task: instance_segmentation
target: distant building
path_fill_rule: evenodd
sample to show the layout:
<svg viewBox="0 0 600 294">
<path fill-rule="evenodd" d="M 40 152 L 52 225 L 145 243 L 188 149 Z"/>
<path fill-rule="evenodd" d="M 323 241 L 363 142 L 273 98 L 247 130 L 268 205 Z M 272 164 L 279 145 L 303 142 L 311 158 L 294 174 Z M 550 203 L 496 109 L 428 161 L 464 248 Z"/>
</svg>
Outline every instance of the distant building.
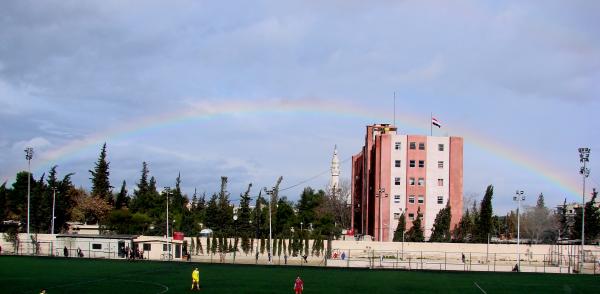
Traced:
<svg viewBox="0 0 600 294">
<path fill-rule="evenodd" d="M 450 202 L 451 208 L 451 229 L 457 224 L 462 216 L 463 178 L 463 139 L 459 137 L 445 137 L 397 134 L 395 126 L 387 124 L 374 124 L 366 127 L 365 144 L 360 152 L 352 157 L 352 228 L 356 233 L 373 236 L 377 241 L 391 241 L 401 215 L 405 213 L 408 230 L 412 225 L 412 221 L 417 218 L 417 212 L 420 207 L 422 222 L 426 238 L 430 237 L 436 214 Z"/>
</svg>

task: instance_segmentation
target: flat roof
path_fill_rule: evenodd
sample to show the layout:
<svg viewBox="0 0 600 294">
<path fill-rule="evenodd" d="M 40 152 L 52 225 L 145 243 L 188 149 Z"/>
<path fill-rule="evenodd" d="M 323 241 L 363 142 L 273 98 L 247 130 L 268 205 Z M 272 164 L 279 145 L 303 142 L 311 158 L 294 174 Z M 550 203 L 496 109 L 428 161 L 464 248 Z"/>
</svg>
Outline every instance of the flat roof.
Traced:
<svg viewBox="0 0 600 294">
<path fill-rule="evenodd" d="M 132 240 L 138 237 L 138 235 L 101 235 L 81 234 L 60 234 L 55 237 L 60 238 L 84 238 L 105 239 L 128 239 Z"/>
</svg>

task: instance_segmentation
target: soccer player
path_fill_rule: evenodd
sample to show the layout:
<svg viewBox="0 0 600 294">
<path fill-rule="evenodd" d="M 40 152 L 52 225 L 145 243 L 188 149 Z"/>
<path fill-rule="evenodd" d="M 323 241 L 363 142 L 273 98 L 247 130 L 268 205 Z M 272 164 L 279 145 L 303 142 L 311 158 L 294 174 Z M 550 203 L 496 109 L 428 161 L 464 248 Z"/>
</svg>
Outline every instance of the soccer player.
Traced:
<svg viewBox="0 0 600 294">
<path fill-rule="evenodd" d="M 195 290 L 194 289 L 199 291 L 199 271 L 196 267 L 192 273 L 192 285 L 191 290 Z"/>
<path fill-rule="evenodd" d="M 295 281 L 294 286 L 294 290 L 296 294 L 302 294 L 303 290 L 303 282 L 299 276 L 298 276 Z"/>
</svg>

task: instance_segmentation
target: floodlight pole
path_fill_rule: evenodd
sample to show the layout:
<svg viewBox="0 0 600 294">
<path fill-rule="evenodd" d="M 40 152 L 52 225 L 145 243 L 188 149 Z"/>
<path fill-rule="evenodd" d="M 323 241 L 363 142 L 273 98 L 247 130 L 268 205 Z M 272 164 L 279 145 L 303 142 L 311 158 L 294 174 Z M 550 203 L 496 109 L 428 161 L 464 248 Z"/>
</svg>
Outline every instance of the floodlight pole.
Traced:
<svg viewBox="0 0 600 294">
<path fill-rule="evenodd" d="M 271 244 L 272 234 L 272 219 L 271 214 L 272 198 L 273 190 L 267 190 L 266 187 L 264 189 L 267 195 L 271 196 L 269 202 L 269 246 L 269 263 L 271 263 L 272 255 L 272 248 Z"/>
<path fill-rule="evenodd" d="M 164 189 L 166 193 L 166 232 L 167 246 L 167 250 L 168 254 L 167 259 L 170 260 L 171 258 L 171 249 L 169 241 L 169 199 L 170 187 L 164 187 Z"/>
<path fill-rule="evenodd" d="M 55 187 L 50 188 L 53 190 L 53 197 L 52 212 L 51 229 L 51 234 L 54 235 L 55 217 L 55 200 L 56 192 L 57 188 Z"/>
<path fill-rule="evenodd" d="M 235 263 L 237 248 L 237 223 L 238 215 L 236 214 L 233 215 L 234 227 L 234 245 L 233 260 L 234 265 Z"/>
<path fill-rule="evenodd" d="M 586 206 L 585 199 L 585 195 L 586 179 L 589 175 L 590 171 L 586 166 L 586 163 L 589 162 L 590 148 L 579 148 L 578 150 L 580 154 L 580 161 L 583 165 L 580 170 L 580 173 L 582 176 L 583 185 L 582 190 L 582 226 L 581 239 L 580 266 L 581 264 L 580 273 L 583 268 L 583 264 L 585 256 L 584 252 L 585 234 L 585 204 Z"/>
<path fill-rule="evenodd" d="M 386 194 L 385 193 L 385 188 L 381 188 L 378 190 L 379 206 L 379 214 L 378 218 L 379 228 L 379 240 L 380 242 L 384 241 L 383 238 L 382 216 L 382 195 Z"/>
<path fill-rule="evenodd" d="M 26 154 L 26 159 L 28 162 L 28 178 L 27 199 L 27 233 L 29 239 L 30 229 L 30 185 L 31 173 L 30 164 L 31 160 L 33 157 L 33 149 L 32 147 L 28 147 L 24 150 Z"/>
<path fill-rule="evenodd" d="M 525 201 L 524 191 L 521 190 L 517 190 L 515 195 L 513 198 L 513 200 L 518 202 L 517 215 L 517 222 L 518 220 L 517 227 L 517 247 L 518 271 L 519 273 L 521 271 L 520 262 L 520 213 L 521 201 Z"/>
</svg>

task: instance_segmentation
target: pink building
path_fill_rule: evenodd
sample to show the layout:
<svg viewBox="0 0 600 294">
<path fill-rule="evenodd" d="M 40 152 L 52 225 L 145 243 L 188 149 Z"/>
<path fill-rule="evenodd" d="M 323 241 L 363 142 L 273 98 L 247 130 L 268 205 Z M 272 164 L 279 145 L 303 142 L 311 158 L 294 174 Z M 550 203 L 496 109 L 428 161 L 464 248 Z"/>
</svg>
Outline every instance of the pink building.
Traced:
<svg viewBox="0 0 600 294">
<path fill-rule="evenodd" d="M 391 242 L 401 214 L 405 213 L 408 230 L 412 225 L 412 220 L 416 219 L 418 209 L 420 208 L 426 239 L 430 236 L 436 214 L 450 202 L 451 209 L 451 229 L 457 224 L 462 216 L 463 178 L 463 139 L 459 137 L 445 137 L 396 134 L 396 127 L 388 124 L 376 124 L 367 127 L 364 146 L 361 152 L 352 157 L 352 229 L 357 233 L 374 236 L 375 240 Z"/>
</svg>

